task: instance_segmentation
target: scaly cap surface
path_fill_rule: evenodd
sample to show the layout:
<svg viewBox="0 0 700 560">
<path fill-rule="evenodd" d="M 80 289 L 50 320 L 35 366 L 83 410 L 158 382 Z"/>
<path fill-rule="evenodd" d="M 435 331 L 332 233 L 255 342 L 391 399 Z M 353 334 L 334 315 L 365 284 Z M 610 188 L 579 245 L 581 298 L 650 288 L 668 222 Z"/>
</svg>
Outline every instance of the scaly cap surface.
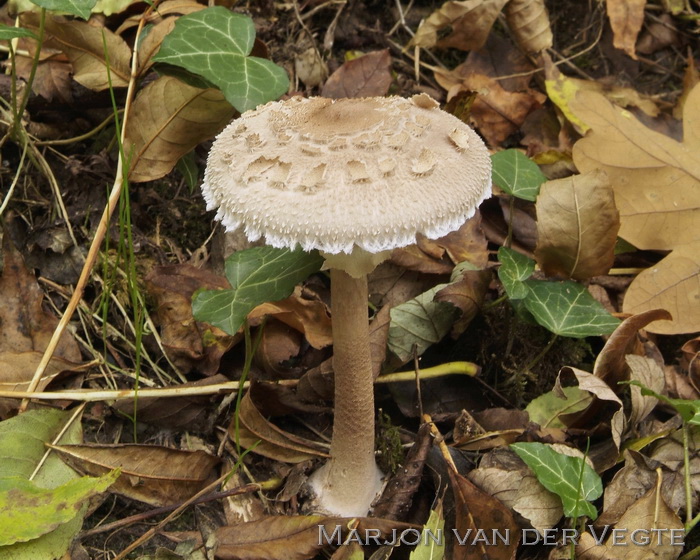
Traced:
<svg viewBox="0 0 700 560">
<path fill-rule="evenodd" d="M 424 93 L 410 98 L 392 97 L 352 99 L 296 98 L 269 103 L 241 116 L 219 134 L 209 155 L 202 191 L 209 209 L 218 209 L 217 217 L 229 231 L 242 227 L 251 241 L 264 237 L 268 246 L 292 247 L 299 243 L 305 250 L 317 249 L 327 254 L 352 253 L 354 245 L 372 254 L 412 244 L 418 231 L 433 239 L 459 228 L 491 193 L 491 166 L 488 151 L 476 133 L 457 118 L 439 109 L 438 104 Z"/>
</svg>

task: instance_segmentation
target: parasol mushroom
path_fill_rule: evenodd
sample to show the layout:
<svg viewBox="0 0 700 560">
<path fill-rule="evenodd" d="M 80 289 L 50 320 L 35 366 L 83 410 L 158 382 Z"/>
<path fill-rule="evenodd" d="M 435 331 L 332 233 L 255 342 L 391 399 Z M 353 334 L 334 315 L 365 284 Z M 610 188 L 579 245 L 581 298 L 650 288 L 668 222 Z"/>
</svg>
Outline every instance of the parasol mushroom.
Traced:
<svg viewBox="0 0 700 560">
<path fill-rule="evenodd" d="M 460 227 L 491 192 L 491 169 L 488 151 L 476 133 L 457 118 L 440 110 L 437 103 L 424 93 L 408 99 L 397 97 L 352 99 L 299 98 L 269 103 L 234 120 L 217 138 L 210 152 L 202 190 L 209 209 L 217 209 L 217 217 L 228 230 L 243 228 L 251 242 L 263 237 L 270 246 L 320 250 L 330 271 L 335 396 L 333 433 L 329 461 L 311 476 L 310 483 L 316 495 L 316 509 L 341 516 L 364 516 L 381 488 L 381 475 L 374 458 L 374 402 L 367 305 L 367 275 L 396 248 L 414 243 L 416 232 L 436 239 Z"/>
</svg>

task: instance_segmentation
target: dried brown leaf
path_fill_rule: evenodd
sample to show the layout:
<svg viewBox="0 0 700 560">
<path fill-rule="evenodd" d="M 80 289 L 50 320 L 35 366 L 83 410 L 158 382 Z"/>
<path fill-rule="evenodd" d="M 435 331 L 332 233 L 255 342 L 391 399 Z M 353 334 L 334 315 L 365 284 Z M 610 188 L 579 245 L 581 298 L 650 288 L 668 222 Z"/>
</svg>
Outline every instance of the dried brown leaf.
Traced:
<svg viewBox="0 0 700 560">
<path fill-rule="evenodd" d="M 561 389 L 562 377 L 568 377 L 573 374 L 577 381 L 579 388 L 592 394 L 598 398 L 588 408 L 581 412 L 569 415 L 570 419 L 564 421 L 568 426 L 585 427 L 590 428 L 601 422 L 609 424 L 612 438 L 617 450 L 620 448 L 622 435 L 625 428 L 625 418 L 622 401 L 607 383 L 595 375 L 573 367 L 564 367 L 557 378 L 555 386 L 556 391 Z M 608 413 L 603 415 L 602 409 Z M 610 405 L 603 409 L 604 404 Z"/>
<path fill-rule="evenodd" d="M 37 94 L 49 101 L 56 101 L 67 104 L 72 103 L 73 99 L 71 86 L 72 82 L 72 67 L 68 62 L 54 58 L 49 58 L 37 64 L 32 90 Z M 33 59 L 23 56 L 15 56 L 15 69 L 18 75 L 27 81 L 33 66 Z"/>
<path fill-rule="evenodd" d="M 655 309 L 635 315 L 624 320 L 611 335 L 595 361 L 593 373 L 612 387 L 616 387 L 619 381 L 629 380 L 628 366 L 624 357 L 629 354 L 644 355 L 644 349 L 636 334 L 652 322 L 671 318 L 667 311 L 660 309 Z"/>
<path fill-rule="evenodd" d="M 267 420 L 256 407 L 248 392 L 242 399 L 237 416 L 233 418 L 228 430 L 230 438 L 246 448 L 251 448 L 255 453 L 283 462 L 295 463 L 318 457 L 328 457 L 327 453 L 322 446 L 309 440 L 282 430 Z"/>
<path fill-rule="evenodd" d="M 513 37 L 518 45 L 525 51 L 529 53 L 537 53 L 553 46 L 553 37 L 550 22 L 544 0 L 509 0 L 504 9 L 505 17 Z"/>
<path fill-rule="evenodd" d="M 630 380 L 639 382 L 645 387 L 657 393 L 663 394 L 665 385 L 665 377 L 663 369 L 653 359 L 636 355 L 630 354 L 624 357 L 630 369 Z M 631 401 L 631 413 L 629 419 L 629 425 L 635 427 L 650 414 L 657 404 L 658 400 L 655 397 L 642 395 L 641 387 L 630 385 Z"/>
<path fill-rule="evenodd" d="M 613 106 L 603 95 L 583 90 L 570 105 L 573 112 L 591 128 L 592 132 L 575 144 L 573 153 L 575 164 L 583 173 L 599 168 L 605 170 L 615 191 L 615 198 L 621 217 L 620 236 L 642 250 L 668 250 L 697 240 L 700 233 L 696 227 L 700 214 L 700 86 L 695 86 L 685 106 L 684 121 L 684 141 L 680 142 L 647 128 L 627 111 Z"/>
<path fill-rule="evenodd" d="M 584 174 L 547 182 L 542 186 L 536 203 L 538 240 L 535 255 L 538 263 L 547 276 L 560 276 L 583 280 L 606 274 L 614 262 L 614 252 L 619 226 L 619 215 L 615 204 L 613 192 L 605 173 L 597 170 Z"/>
<path fill-rule="evenodd" d="M 632 58 L 636 60 L 635 47 L 637 37 L 642 27 L 644 20 L 644 9 L 648 0 L 606 0 L 606 7 L 607 13 L 613 32 L 613 47 L 623 50 Z"/>
<path fill-rule="evenodd" d="M 33 273 L 27 269 L 21 255 L 12 242 L 9 234 L 6 230 L 2 239 L 3 263 L 2 277 L 0 279 L 0 293 L 2 297 L 0 304 L 0 351 L 22 352 L 33 351 L 44 352 L 58 323 L 58 319 L 43 309 L 44 294 Z M 68 331 L 65 330 L 53 355 L 78 364 L 81 360 L 81 354 L 77 343 Z"/>
<path fill-rule="evenodd" d="M 484 531 L 489 536 L 493 530 L 512 535 L 519 535 L 519 528 L 510 509 L 496 498 L 480 489 L 468 479 L 448 467 L 448 472 L 455 500 L 456 531 L 460 535 L 467 535 L 469 530 L 473 536 L 480 530 Z M 457 560 L 479 560 L 486 558 L 493 560 L 514 560 L 520 538 L 516 537 L 505 543 L 499 540 L 486 546 L 475 539 L 471 546 L 460 546 L 456 541 L 452 552 L 452 559 Z"/>
<path fill-rule="evenodd" d="M 429 423 L 423 423 L 419 429 L 414 443 L 408 452 L 405 459 L 396 473 L 389 479 L 383 492 L 373 509 L 373 515 L 384 519 L 405 519 L 409 512 L 414 496 L 420 484 L 425 463 L 428 453 L 432 446 L 432 437 Z"/>
<path fill-rule="evenodd" d="M 201 142 L 212 137 L 230 121 L 235 111 L 219 90 L 194 88 L 170 76 L 162 76 L 149 84 L 140 91 L 132 107 L 132 113 L 127 125 L 125 151 L 131 155 L 130 180 L 136 182 L 150 181 L 162 177 L 172 170 L 179 159 Z"/>
<path fill-rule="evenodd" d="M 116 468 L 121 468 L 120 478 L 110 487 L 110 491 L 156 506 L 162 506 L 179 503 L 188 499 L 214 480 L 216 474 L 215 467 L 219 464 L 220 459 L 203 451 L 190 451 L 171 449 L 166 447 L 134 444 L 118 444 L 112 445 L 87 444 L 81 445 L 50 446 L 73 468 L 82 473 L 94 476 L 100 476 Z"/>
<path fill-rule="evenodd" d="M 546 100 L 546 96 L 540 92 L 530 89 L 522 91 L 509 91 L 503 88 L 499 81 L 489 76 L 473 72 L 463 65 L 450 72 L 442 71 L 435 71 L 435 77 L 437 82 L 448 91 L 448 96 L 454 95 L 457 91 L 468 90 L 478 91 L 479 95 L 472 106 L 471 120 L 475 122 L 479 130 L 490 145 L 499 145 L 512 134 L 520 129 L 528 114 L 538 108 Z"/>
<path fill-rule="evenodd" d="M 467 0 L 465 1 L 450 1 L 446 2 L 426 19 L 418 29 L 410 44 L 414 46 L 429 48 L 436 46 L 443 48 L 457 48 L 463 50 L 475 50 L 481 48 L 486 41 L 491 29 L 507 0 Z M 448 26 L 453 31 L 445 38 L 438 40 L 438 34 Z"/>
<path fill-rule="evenodd" d="M 265 303 L 255 308 L 248 316 L 252 324 L 256 324 L 257 320 L 267 315 L 272 316 L 303 334 L 311 346 L 315 348 L 323 348 L 332 344 L 331 320 L 329 310 L 325 303 L 317 299 L 307 299 L 302 296 L 302 290 L 298 287 L 291 296 L 281 301 Z"/>
<path fill-rule="evenodd" d="M 623 312 L 628 313 L 639 313 L 652 309 L 663 308 L 673 316 L 673 321 L 661 321 L 650 324 L 647 330 L 661 334 L 676 334 L 700 331 L 700 306 L 698 294 L 698 280 L 700 276 L 700 240 L 678 247 L 658 263 L 640 273 L 627 290 L 623 304 Z"/>
<path fill-rule="evenodd" d="M 683 546 L 678 546 L 683 540 L 683 524 L 678 517 L 668 506 L 662 497 L 657 494 L 656 488 L 652 488 L 628 508 L 618 521 L 617 526 L 622 531 L 615 533 L 609 530 L 604 543 L 597 545 L 593 536 L 588 532 L 583 534 L 576 548 L 576 557 L 585 560 L 592 560 L 612 558 L 623 560 L 648 560 L 652 558 L 662 560 L 675 560 L 683 550 Z M 638 544 L 645 535 L 651 540 L 645 544 Z M 675 545 L 671 542 L 672 534 L 676 535 Z"/>
<path fill-rule="evenodd" d="M 435 295 L 434 301 L 447 302 L 461 310 L 461 314 L 452 327 L 452 336 L 456 337 L 463 333 L 480 310 L 492 276 L 490 270 L 465 270 L 458 280 L 449 284 Z"/>
<path fill-rule="evenodd" d="M 129 83 L 131 51 L 125 40 L 104 27 L 97 27 L 87 22 L 76 20 L 69 20 L 60 16 L 49 15 L 46 19 L 47 46 L 57 48 L 64 52 L 69 59 L 73 68 L 73 78 L 83 86 L 99 92 L 110 87 L 110 79 L 112 87 L 124 87 Z M 38 29 L 38 15 L 27 11 L 21 15 L 22 25 L 32 29 Z M 109 58 L 109 80 L 105 55 L 105 43 Z"/>
<path fill-rule="evenodd" d="M 145 23 L 157 24 L 168 16 L 177 15 L 183 15 L 199 11 L 206 7 L 198 3 L 194 0 L 166 0 L 158 4 L 158 9 L 149 12 L 136 14 L 129 17 L 117 28 L 116 33 L 121 36 L 127 30 L 137 26 L 146 14 Z"/>
<path fill-rule="evenodd" d="M 162 342 L 171 361 L 182 371 L 187 372 L 195 368 L 206 376 L 217 373 L 221 357 L 234 344 L 235 338 L 215 328 L 209 328 L 195 321 L 192 315 L 192 294 L 199 289 L 226 289 L 231 287 L 225 279 L 210 272 L 190 265 L 182 264 L 156 267 L 147 274 L 145 281 L 148 292 L 156 301 L 156 311 Z"/>
<path fill-rule="evenodd" d="M 697 276 L 700 265 L 697 253 L 700 234 L 696 225 L 700 216 L 700 84 L 692 90 L 684 107 L 684 141 L 679 142 L 647 128 L 625 111 L 614 107 L 600 95 L 582 91 L 570 106 L 576 115 L 592 128 L 592 132 L 574 145 L 574 161 L 582 172 L 597 168 L 605 170 L 615 191 L 615 197 L 621 218 L 620 236 L 639 248 L 655 250 L 678 250 L 638 277 L 628 289 L 623 310 L 636 313 L 660 307 L 669 308 L 675 319 L 670 323 L 655 323 L 647 328 L 652 332 L 675 334 L 700 331 L 700 300 L 695 295 L 697 291 Z"/>
<path fill-rule="evenodd" d="M 353 98 L 377 96 L 383 96 L 387 94 L 393 80 L 391 69 L 392 60 L 388 49 L 372 52 L 346 62 L 328 78 L 322 89 L 322 96 L 333 98 Z"/>
</svg>

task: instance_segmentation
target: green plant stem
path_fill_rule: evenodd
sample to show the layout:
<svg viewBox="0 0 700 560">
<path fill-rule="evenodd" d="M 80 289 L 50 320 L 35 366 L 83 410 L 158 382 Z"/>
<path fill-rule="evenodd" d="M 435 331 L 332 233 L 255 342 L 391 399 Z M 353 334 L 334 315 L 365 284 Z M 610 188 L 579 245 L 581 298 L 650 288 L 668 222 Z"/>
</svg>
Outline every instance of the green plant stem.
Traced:
<svg viewBox="0 0 700 560">
<path fill-rule="evenodd" d="M 46 392 L 27 391 L 23 392 L 13 391 L 0 391 L 0 398 L 13 398 L 47 400 L 72 400 L 84 402 L 89 402 L 133 399 L 136 394 L 133 390 L 91 390 L 81 390 Z M 236 391 L 249 387 L 248 380 L 241 383 L 236 381 L 197 387 L 178 387 L 142 389 L 138 391 L 139 398 L 170 398 L 201 395 L 211 395 Z M 440 377 L 452 374 L 459 374 L 475 376 L 479 369 L 477 365 L 467 362 L 452 362 L 420 370 L 419 375 L 420 380 Z M 393 373 L 381 376 L 374 383 L 389 383 L 415 380 L 415 371 Z M 276 384 L 288 386 L 295 386 L 299 380 L 280 380 Z"/>
<path fill-rule="evenodd" d="M 34 144 L 38 146 L 49 146 L 68 145 L 86 140 L 90 138 L 102 130 L 112 122 L 115 120 L 115 116 L 113 112 L 99 124 L 96 127 L 81 135 L 70 138 L 54 140 L 47 140 L 43 141 L 39 140 L 34 141 Z M 119 109 L 116 114 L 120 115 L 123 114 L 123 109 Z"/>
<path fill-rule="evenodd" d="M 700 546 L 698 546 L 682 556 L 677 559 L 679 560 L 691 560 L 700 556 Z"/>
<path fill-rule="evenodd" d="M 692 509 L 692 499 L 691 476 L 690 468 L 689 445 L 689 423 L 684 421 L 682 427 L 684 458 L 684 477 L 686 500 L 686 520 L 685 529 L 687 534 L 690 530 L 690 525 L 693 520 Z"/>
<path fill-rule="evenodd" d="M 507 294 L 503 294 L 496 299 L 483 305 L 481 310 L 487 310 L 497 306 L 508 299 L 508 298 Z"/>
</svg>

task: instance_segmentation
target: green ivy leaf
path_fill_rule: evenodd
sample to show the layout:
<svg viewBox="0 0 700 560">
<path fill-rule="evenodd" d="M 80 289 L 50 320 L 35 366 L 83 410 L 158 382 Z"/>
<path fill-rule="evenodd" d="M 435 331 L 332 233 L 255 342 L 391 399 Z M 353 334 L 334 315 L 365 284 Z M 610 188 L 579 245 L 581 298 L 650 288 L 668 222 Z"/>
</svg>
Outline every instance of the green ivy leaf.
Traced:
<svg viewBox="0 0 700 560">
<path fill-rule="evenodd" d="M 523 282 L 531 276 L 535 268 L 535 261 L 510 248 L 504 247 L 500 247 L 498 251 L 498 258 L 501 264 L 498 270 L 498 275 L 508 296 L 512 300 L 519 300 L 525 298 L 529 292 Z"/>
<path fill-rule="evenodd" d="M 233 289 L 227 290 L 209 290 L 197 292 L 193 299 L 193 315 L 199 321 L 205 322 L 222 329 L 229 334 L 235 334 L 243 324 L 249 312 L 262 303 L 284 299 L 292 293 L 296 285 L 321 268 L 324 259 L 316 252 L 306 252 L 299 248 L 294 250 L 266 247 L 253 248 L 234 253 L 225 261 L 226 276 Z"/>
<path fill-rule="evenodd" d="M 443 534 L 445 523 L 443 512 L 442 500 L 439 500 L 435 509 L 431 509 L 429 517 L 423 528 L 421 539 L 409 556 L 409 560 L 443 560 L 445 553 L 445 546 L 441 543 L 439 544 L 431 537 Z"/>
<path fill-rule="evenodd" d="M 221 6 L 215 6 L 180 17 L 171 33 L 166 36 L 159 51 L 152 59 L 157 62 L 162 62 L 182 67 L 205 78 L 219 87 L 229 102 L 240 112 L 253 109 L 259 105 L 278 98 L 287 91 L 289 83 L 285 70 L 266 59 L 248 56 L 252 50 L 255 38 L 254 24 L 249 17 L 235 13 Z"/>
<path fill-rule="evenodd" d="M 86 20 L 90 17 L 92 10 L 96 4 L 97 0 L 30 0 L 36 5 L 47 10 L 55 12 L 66 13 L 71 15 L 80 17 Z"/>
<path fill-rule="evenodd" d="M 37 38 L 36 34 L 30 30 L 25 28 L 10 26 L 0 23 L 0 40 L 13 40 L 11 39 L 26 37 Z"/>
<path fill-rule="evenodd" d="M 561 498 L 565 515 L 571 518 L 585 516 L 593 520 L 597 518 L 596 508 L 589 502 L 600 497 L 603 491 L 601 479 L 597 473 L 581 457 L 574 457 L 557 452 L 550 446 L 540 443 L 517 443 L 509 445 L 534 473 L 540 483 L 547 489 L 556 494 Z"/>
<path fill-rule="evenodd" d="M 593 399 L 591 393 L 583 390 L 576 386 L 562 387 L 565 397 L 564 399 L 553 391 L 546 392 L 532 400 L 524 410 L 528 412 L 530 421 L 537 423 L 543 428 L 567 428 L 566 424 L 560 420 L 561 416 L 578 412 L 586 409 L 590 404 Z"/>
<path fill-rule="evenodd" d="M 491 156 L 492 164 L 492 177 L 493 183 L 512 196 L 530 201 L 535 201 L 538 195 L 541 184 L 545 182 L 546 178 L 538 166 L 520 151 L 513 149 L 509 149 L 495 153 Z"/>
<path fill-rule="evenodd" d="M 390 310 L 390 323 L 388 339 L 388 349 L 403 361 L 407 361 L 413 357 L 414 345 L 418 356 L 422 354 L 428 347 L 440 341 L 449 331 L 459 311 L 452 303 L 434 301 L 435 295 L 448 284 L 440 284 L 413 299 L 395 307 Z"/>
<path fill-rule="evenodd" d="M 620 323 L 620 320 L 612 316 L 582 285 L 572 281 L 554 282 L 533 280 L 531 279 L 524 282 L 529 290 L 528 295 L 522 300 L 525 306 L 539 324 L 555 334 L 575 338 L 583 338 L 589 336 L 598 336 L 612 333 Z"/>
<path fill-rule="evenodd" d="M 81 514 L 83 506 L 87 499 L 106 490 L 119 477 L 119 471 L 113 471 L 99 478 L 84 477 L 69 481 L 62 485 L 52 489 L 41 488 L 32 481 L 21 477 L 0 478 L 0 540 L 0 546 L 4 546 L 32 540 L 47 534 Z"/>
</svg>

